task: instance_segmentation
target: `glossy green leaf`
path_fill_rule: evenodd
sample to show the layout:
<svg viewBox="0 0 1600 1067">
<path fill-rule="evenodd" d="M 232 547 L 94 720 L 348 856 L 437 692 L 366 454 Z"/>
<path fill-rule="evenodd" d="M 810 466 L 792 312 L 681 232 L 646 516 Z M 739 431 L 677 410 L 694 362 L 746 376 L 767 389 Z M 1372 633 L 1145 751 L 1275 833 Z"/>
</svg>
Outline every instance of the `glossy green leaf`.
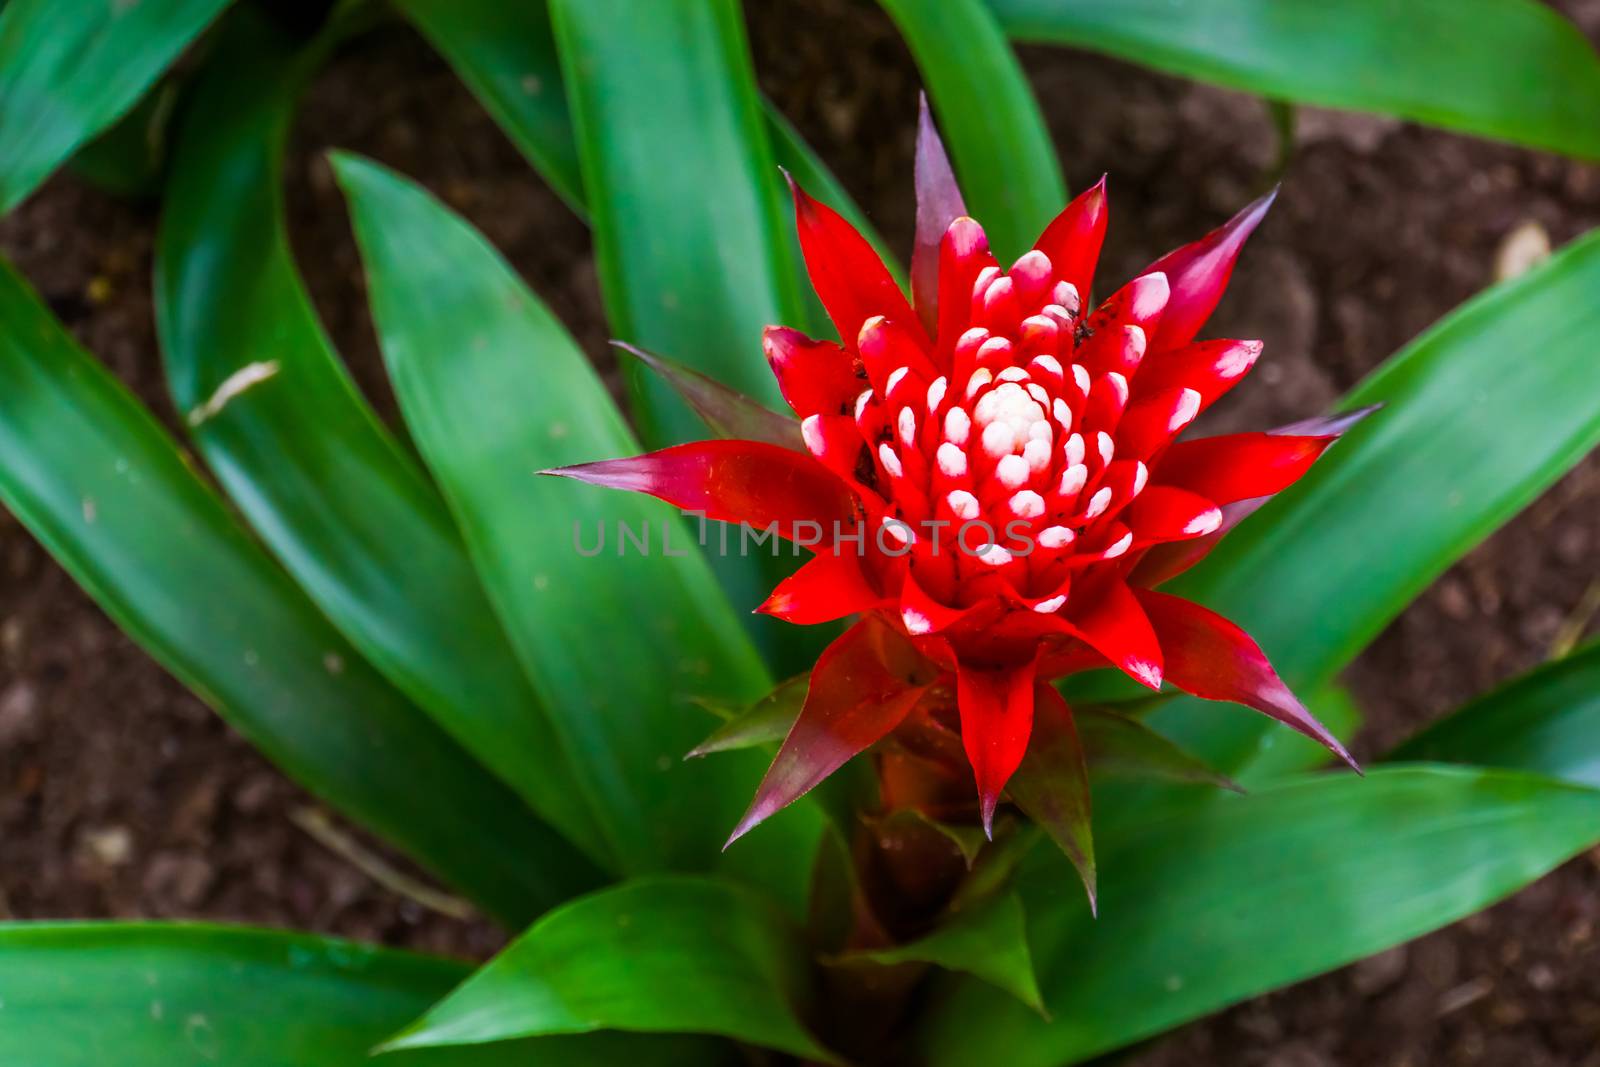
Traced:
<svg viewBox="0 0 1600 1067">
<path fill-rule="evenodd" d="M 1072 714 L 1083 746 L 1090 775 L 1095 778 L 1157 778 L 1189 783 L 1203 783 L 1238 791 L 1238 786 L 1224 775 L 1135 719 L 1108 709 L 1089 707 L 1076 709 Z"/>
<path fill-rule="evenodd" d="M 841 966 L 890 965 L 925 962 L 948 970 L 968 973 L 999 989 L 1034 1011 L 1044 1011 L 1027 940 L 1026 918 L 1021 901 L 1015 893 L 1008 892 L 948 915 L 930 934 L 906 944 L 880 950 L 852 952 L 830 961 Z"/>
<path fill-rule="evenodd" d="M 581 216 L 587 211 L 572 123 L 546 4 L 541 0 L 394 0 L 396 6 L 442 55 L 504 131 L 563 200 Z"/>
<path fill-rule="evenodd" d="M 766 762 L 756 752 L 685 764 L 682 757 L 699 739 L 703 714 L 692 707 L 694 699 L 746 702 L 771 686 L 687 528 L 666 505 L 645 497 L 535 476 L 537 470 L 595 458 L 636 454 L 638 446 L 592 368 L 558 321 L 477 232 L 408 180 L 354 156 L 335 156 L 366 270 L 375 323 L 396 393 L 411 433 L 461 525 L 494 603 L 553 718 L 557 731 L 620 861 L 633 872 L 708 865 L 748 800 Z M 761 856 L 770 880 L 802 893 L 821 818 L 804 804 L 750 852 L 734 848 L 728 857 Z M 649 556 L 622 540 L 624 525 L 651 547 Z"/>
<path fill-rule="evenodd" d="M 1397 748 L 1388 758 L 1398 760 L 1430 760 L 1475 763 L 1534 771 L 1584 785 L 1600 787 L 1600 643 L 1595 643 L 1562 659 L 1544 665 L 1438 721 Z"/>
<path fill-rule="evenodd" d="M 1600 157 L 1600 60 L 1578 29 L 1542 2 L 1524 0 L 1170 0 L 986 0 L 1008 32 L 1022 40 L 1080 46 L 1174 73 L 1284 100 L 1385 113 L 1476 134 L 1590 158 Z"/>
<path fill-rule="evenodd" d="M 289 571 L 366 657 L 549 820 L 603 863 L 610 861 L 548 721 L 499 626 L 446 507 L 415 460 L 398 444 L 359 394 L 321 327 L 289 252 L 279 180 L 290 115 L 301 85 L 319 61 L 329 38 L 301 52 L 253 12 L 239 12 L 220 43 L 217 61 L 199 83 L 177 149 L 159 243 L 156 284 L 158 324 L 175 403 L 189 418 L 194 439 L 224 487 Z"/>
<path fill-rule="evenodd" d="M 997 20 L 982 0 L 879 0 L 899 28 L 915 58 L 954 165 L 967 209 L 984 227 L 998 256 L 1006 262 L 1030 248 L 1049 222 L 1067 203 L 1066 189 L 1053 143 L 1027 80 Z"/>
<path fill-rule="evenodd" d="M 732 709 L 725 722 L 687 753 L 686 758 L 771 744 L 784 740 L 798 715 L 809 687 L 809 674 L 802 674 L 781 683 L 765 696 L 747 707 Z M 720 713 L 721 709 L 712 707 L 713 712 Z"/>
<path fill-rule="evenodd" d="M 73 173 L 118 196 L 134 198 L 150 196 L 158 191 L 165 164 L 171 123 L 184 88 L 179 78 L 164 78 L 144 95 L 135 108 L 72 156 L 69 166 Z"/>
<path fill-rule="evenodd" d="M 0 483 L 0 498 L 124 630 L 299 783 L 400 847 L 504 918 L 523 921 L 555 902 L 592 885 L 599 877 L 427 718 L 377 675 L 256 545 L 151 416 L 64 332 L 10 268 L 0 265 Z"/>
<path fill-rule="evenodd" d="M 110 923 L 29 923 L 0 925 L 0 1001 L 6 1022 L 0 1028 L 0 1062 L 25 1067 L 182 1067 L 218 1064 L 236 1067 L 350 1067 L 367 1061 L 372 1048 L 467 975 L 465 964 L 314 935 L 198 924 Z M 396 1067 L 626 1067 L 644 1063 L 687 1067 L 724 1062 L 725 1052 L 702 1038 L 627 1035 L 543 1038 L 475 1050 L 460 1049 L 397 1055 L 383 1061 Z"/>
<path fill-rule="evenodd" d="M 1600 329 L 1600 232 L 1578 240 L 1539 266 L 1476 297 L 1402 350 L 1340 402 L 1346 410 L 1381 401 L 1388 406 L 1349 432 L 1305 478 L 1231 533 L 1204 563 L 1175 582 L 1171 590 L 1206 604 L 1237 622 L 1257 639 L 1288 683 L 1303 694 L 1321 687 L 1442 571 L 1527 504 L 1600 442 L 1600 360 L 1595 359 L 1593 338 Z M 1227 773 L 1254 754 L 1264 731 L 1282 728 L 1246 711 L 1180 699 L 1152 713 L 1151 724 Z"/>
<path fill-rule="evenodd" d="M 587 214 L 576 144 L 547 5 L 541 0 L 506 4 L 498 0 L 395 0 L 397 8 L 427 37 L 534 166 L 578 214 Z M 791 172 L 807 189 L 842 213 L 869 238 L 899 277 L 899 267 L 865 216 L 829 170 L 770 101 L 762 101 L 775 163 Z"/>
<path fill-rule="evenodd" d="M 780 177 L 769 145 L 737 0 L 553 0 L 550 8 L 576 133 L 594 233 L 598 275 L 611 328 L 617 336 L 684 363 L 777 410 L 784 404 L 760 347 L 761 332 L 768 324 L 801 321 L 804 310 L 794 266 L 794 240 L 780 203 Z M 647 445 L 657 447 L 705 436 L 699 420 L 665 383 L 638 367 L 629 375 L 634 421 Z M 778 670 L 790 674 L 812 664 L 835 628 L 798 628 L 764 615 L 749 615 L 743 623 Z M 715 555 L 713 564 L 732 601 L 741 609 L 754 609 L 794 564 L 767 556 Z"/>
<path fill-rule="evenodd" d="M 228 0 L 168 0 L 134 3 L 118 0 L 11 0 L 0 15 L 0 212 L 14 208 L 80 146 L 128 112 L 162 72 L 227 5 Z"/>
<path fill-rule="evenodd" d="M 611 1030 L 718 1034 L 814 1060 L 838 1062 L 799 1021 L 809 990 L 806 953 L 798 932 L 778 908 L 760 895 L 730 883 L 703 878 L 659 877 L 631 882 L 578 899 L 544 917 L 386 1047 L 397 1049 L 483 1043 L 529 1036 Z"/>
<path fill-rule="evenodd" d="M 765 133 L 737 3 L 732 0 L 553 0 L 550 6 L 575 125 L 595 234 L 597 263 L 611 326 L 622 337 L 704 371 L 725 384 L 776 408 L 783 403 L 759 347 L 764 326 L 793 319 L 799 293 L 788 267 L 781 222 L 778 174 Z M 667 387 L 635 373 L 636 417 L 647 443 L 658 445 L 701 436 L 699 424 Z"/>
<path fill-rule="evenodd" d="M 1418 765 L 1376 769 L 1364 779 L 1345 774 L 1301 778 L 1242 797 L 1227 794 L 1111 840 L 1102 837 L 1102 909 L 1097 921 L 1066 890 L 1073 874 L 1063 858 L 1047 847 L 1033 850 L 1021 874 L 1020 890 L 1028 912 L 1032 949 L 1051 1023 L 983 985 L 967 983 L 937 999 L 924 1017 L 919 1044 L 928 1064 L 965 1067 L 1005 1048 L 1007 1067 L 1055 1067 L 1088 1059 L 1270 989 L 1320 973 L 1452 922 L 1513 892 L 1600 839 L 1600 793 L 1524 773 Z"/>
</svg>

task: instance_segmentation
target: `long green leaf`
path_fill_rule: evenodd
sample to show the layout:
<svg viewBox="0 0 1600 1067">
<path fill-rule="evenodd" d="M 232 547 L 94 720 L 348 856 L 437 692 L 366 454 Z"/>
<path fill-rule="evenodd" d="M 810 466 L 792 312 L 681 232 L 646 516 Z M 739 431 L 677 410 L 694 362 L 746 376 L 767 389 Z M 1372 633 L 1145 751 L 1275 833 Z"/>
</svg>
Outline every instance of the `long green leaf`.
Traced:
<svg viewBox="0 0 1600 1067">
<path fill-rule="evenodd" d="M 1600 236 L 1598 232 L 1578 240 L 1534 270 L 1477 296 L 1410 344 L 1340 402 L 1345 409 L 1381 402 L 1387 406 L 1347 434 L 1303 480 L 1229 535 L 1205 562 L 1174 584 L 1175 590 L 1220 610 L 1256 637 L 1287 681 L 1302 693 L 1315 691 L 1339 670 L 1444 569 L 1526 505 L 1600 442 L 1600 364 L 1593 341 L 1600 328 Z M 1151 723 L 1226 772 L 1252 756 L 1270 722 L 1239 709 L 1208 708 L 1182 699 L 1153 712 Z"/>
<path fill-rule="evenodd" d="M 54 321 L 9 265 L 0 267 L 0 498 L 123 629 L 297 781 L 396 844 L 507 919 L 520 922 L 599 879 L 508 791 L 482 772 L 444 733 L 378 676 L 254 543 L 150 415 Z"/>
<path fill-rule="evenodd" d="M 1007 1067 L 1055 1067 L 1117 1048 L 1261 992 L 1325 971 L 1436 928 L 1497 901 L 1600 839 L 1600 793 L 1524 773 L 1421 765 L 1376 769 L 1364 779 L 1342 774 L 1305 778 L 1242 797 L 1227 794 L 1103 845 L 1101 912 L 1096 922 L 1082 906 L 1067 906 L 1071 870 L 1051 849 L 1035 849 L 1024 866 L 1021 884 L 1041 986 L 1052 1023 L 977 982 L 955 988 L 926 1013 L 919 1044 L 930 1065 L 967 1067 L 1005 1049 Z"/>
<path fill-rule="evenodd" d="M 686 754 L 686 758 L 773 744 L 786 737 L 798 716 L 809 688 L 809 675 L 800 675 L 780 683 L 770 692 L 751 705 L 727 708 L 728 719 Z M 724 708 L 710 704 L 709 710 L 720 715 Z"/>
<path fill-rule="evenodd" d="M 589 197 L 602 288 L 612 327 L 621 336 L 710 374 L 724 383 L 775 408 L 783 403 L 758 347 L 763 327 L 793 318 L 799 293 L 785 263 L 777 172 L 764 130 L 738 6 L 733 0 L 554 0 L 551 7 Z M 635 374 L 637 418 L 647 443 L 659 444 L 701 436 L 699 424 L 670 389 L 647 374 Z"/>
<path fill-rule="evenodd" d="M 396 6 L 443 56 L 504 131 L 563 200 L 579 215 L 587 214 L 575 137 L 545 0 L 394 0 Z"/>
<path fill-rule="evenodd" d="M 891 966 L 909 963 L 927 963 L 949 970 L 969 973 L 1011 996 L 1034 1011 L 1044 1011 L 1027 941 L 1026 918 L 1020 898 L 1013 892 L 1006 892 L 950 915 L 929 934 L 912 942 L 883 949 L 848 953 L 833 962 L 842 966 Z"/>
<path fill-rule="evenodd" d="M 407 424 L 461 524 L 494 601 L 547 706 L 620 859 L 630 871 L 706 866 L 731 828 L 761 773 L 762 757 L 750 752 L 685 765 L 682 757 L 698 740 L 704 714 L 690 705 L 696 697 L 746 702 L 771 686 L 683 523 L 654 500 L 534 476 L 540 468 L 637 451 L 638 446 L 593 370 L 560 324 L 477 232 L 410 182 L 357 157 L 337 156 L 336 169 L 348 197 L 382 347 Z M 776 882 L 804 886 L 809 855 L 801 836 L 821 832 L 818 817 L 807 805 L 757 849 Z M 655 555 L 622 547 L 623 526 L 646 535 Z"/>
<path fill-rule="evenodd" d="M 1016 257 L 1031 246 L 1048 223 L 1066 204 L 1066 188 L 1051 138 L 1027 80 L 996 19 L 983 0 L 879 0 L 899 28 L 915 58 L 954 160 L 967 210 L 982 223 L 1000 257 Z"/>
<path fill-rule="evenodd" d="M 1530 0 L 1120 0 L 986 0 L 1009 33 L 1024 40 L 1080 46 L 1178 74 L 1284 100 L 1385 113 L 1494 138 L 1589 158 L 1600 157 L 1600 62 L 1580 31 L 1544 3 Z"/>
<path fill-rule="evenodd" d="M 614 1030 L 716 1034 L 794 1054 L 810 1061 L 838 1062 L 802 1025 L 798 1014 L 809 993 L 806 953 L 798 932 L 777 907 L 759 895 L 730 883 L 701 878 L 657 877 L 628 883 L 576 900 L 547 915 L 386 1047 L 398 1049 L 484 1043 L 528 1036 Z"/>
<path fill-rule="evenodd" d="M 395 0 L 397 7 L 428 38 L 532 164 L 578 214 L 587 214 L 576 142 L 546 2 L 539 0 L 507 4 L 496 0 Z M 901 273 L 895 259 L 857 204 L 771 101 L 763 100 L 764 114 L 774 159 L 815 195 L 846 216 L 872 242 L 897 276 Z"/>
<path fill-rule="evenodd" d="M 119 197 L 136 198 L 154 196 L 159 190 L 164 170 L 169 128 L 182 96 L 185 79 L 167 76 L 146 93 L 136 106 L 97 137 L 74 153 L 69 164 L 71 172 Z"/>
<path fill-rule="evenodd" d="M 0 213 L 15 207 L 78 147 L 127 113 L 159 75 L 226 6 L 229 0 L 151 0 L 137 4 L 119 0 L 11 0 L 0 15 Z"/>
<path fill-rule="evenodd" d="M 1534 771 L 1584 785 L 1600 787 L 1600 642 L 1543 666 L 1438 721 L 1397 748 L 1388 758 L 1399 760 L 1429 760 L 1476 763 Z"/>
<path fill-rule="evenodd" d="M 19 1067 L 192 1067 L 224 1063 L 229 1067 L 350 1067 L 367 1062 L 371 1049 L 467 975 L 461 963 L 306 934 L 195 924 L 111 923 L 0 924 L 0 1062 Z M 686 1067 L 725 1062 L 725 1052 L 701 1038 L 623 1035 L 543 1038 L 475 1050 L 454 1049 L 394 1056 L 384 1061 L 398 1067 L 619 1067 L 645 1063 Z"/>
<path fill-rule="evenodd" d="M 1088 707 L 1075 710 L 1072 715 L 1084 749 L 1089 774 L 1096 779 L 1159 779 L 1194 784 L 1203 784 L 1240 791 L 1237 784 L 1136 719 L 1105 708 Z"/>
<path fill-rule="evenodd" d="M 598 272 L 611 329 L 617 336 L 693 367 L 776 410 L 784 404 L 760 347 L 761 332 L 768 324 L 801 321 L 805 313 L 793 267 L 795 243 L 780 207 L 780 179 L 768 141 L 737 0 L 553 0 L 550 8 L 579 149 L 594 234 Z M 634 420 L 646 444 L 655 447 L 705 436 L 701 422 L 667 384 L 636 365 L 630 376 Z M 744 623 L 777 668 L 788 674 L 811 665 L 829 637 L 829 628 L 796 628 L 763 615 L 751 615 Z M 754 608 L 793 565 L 767 556 L 736 557 L 723 554 L 715 558 L 716 571 L 737 606 Z"/>
<path fill-rule="evenodd" d="M 356 390 L 316 317 L 289 250 L 279 183 L 288 123 L 301 85 L 321 58 L 329 37 L 300 52 L 251 10 L 231 19 L 212 67 L 199 84 L 179 142 L 160 237 L 156 278 L 158 325 L 177 408 L 190 414 L 194 438 L 224 487 L 291 573 L 365 656 L 537 810 L 602 863 L 611 862 L 549 723 L 492 611 L 446 507 L 416 462 L 399 446 Z"/>
</svg>

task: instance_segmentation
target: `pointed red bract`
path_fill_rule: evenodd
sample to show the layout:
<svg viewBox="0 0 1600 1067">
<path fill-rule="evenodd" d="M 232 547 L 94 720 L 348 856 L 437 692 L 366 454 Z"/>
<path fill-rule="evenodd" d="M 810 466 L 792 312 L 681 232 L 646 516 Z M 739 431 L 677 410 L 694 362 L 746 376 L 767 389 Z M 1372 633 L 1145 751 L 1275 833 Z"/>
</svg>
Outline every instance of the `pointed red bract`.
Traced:
<svg viewBox="0 0 1600 1067">
<path fill-rule="evenodd" d="M 1310 713 L 1281 680 L 1258 645 L 1244 631 L 1225 618 L 1189 601 L 1147 589 L 1136 593 L 1167 653 L 1166 677 L 1173 685 L 1197 697 L 1243 704 L 1280 721 L 1321 744 L 1359 772 L 1359 767 L 1341 743 Z"/>
<path fill-rule="evenodd" d="M 901 721 L 926 690 L 934 676 L 917 674 L 923 662 L 903 637 L 875 615 L 863 619 L 835 641 L 823 653 L 813 671 L 805 702 L 799 715 L 757 791 L 754 800 L 728 840 L 729 845 L 777 811 L 805 794 L 849 759 L 884 737 Z"/>
<path fill-rule="evenodd" d="M 863 572 L 861 559 L 851 546 L 843 546 L 838 550 L 820 552 L 777 586 L 757 611 L 801 625 L 825 623 L 876 608 L 886 600 Z"/>
<path fill-rule="evenodd" d="M 1259 432 L 1226 435 L 1180 442 L 1172 446 L 1152 473 L 1154 483 L 1186 489 L 1220 504 L 1276 494 L 1299 480 L 1336 438 L 1332 436 L 1286 436 Z"/>
<path fill-rule="evenodd" d="M 1049 685 L 1039 684 L 1035 690 L 1033 734 L 1027 752 L 1009 786 L 1010 798 L 1035 822 L 1045 829 L 1074 865 L 1083 882 L 1092 912 L 1097 909 L 1097 880 L 1092 838 L 1090 790 L 1085 752 L 1071 712 L 1059 692 Z"/>
<path fill-rule="evenodd" d="M 951 223 L 967 213 L 944 146 L 933 120 L 926 97 L 923 93 L 919 99 L 919 120 L 914 169 L 916 201 L 916 226 L 911 271 L 913 301 L 924 328 L 931 334 L 937 329 L 938 315 L 940 245 Z"/>
<path fill-rule="evenodd" d="M 1167 311 L 1156 334 L 1150 338 L 1152 351 L 1163 351 L 1187 344 L 1194 338 L 1215 309 L 1230 279 L 1236 261 L 1245 242 L 1261 222 L 1277 195 L 1275 189 L 1241 211 L 1226 223 L 1201 239 L 1171 252 L 1151 265 L 1147 270 L 1165 272 L 1172 290 Z"/>
<path fill-rule="evenodd" d="M 970 324 L 975 282 L 987 269 L 999 270 L 984 231 L 975 220 L 965 216 L 954 219 L 939 242 L 938 309 L 935 350 L 941 362 L 948 363 L 955 345 Z"/>
<path fill-rule="evenodd" d="M 836 529 L 854 526 L 855 501 L 847 485 L 810 457 L 769 444 L 746 441 L 694 442 L 631 458 L 595 462 L 539 472 L 610 488 L 643 492 L 710 519 L 746 523 L 763 529 L 775 523 L 778 536 L 813 546 L 831 544 Z"/>
<path fill-rule="evenodd" d="M 980 802 L 980 814 L 986 834 L 992 837 L 993 818 L 1001 792 L 1023 758 L 1032 726 L 1036 662 L 1034 658 L 1021 663 L 997 666 L 958 665 L 957 673 L 957 698 L 964 747 L 976 779 Z"/>
<path fill-rule="evenodd" d="M 865 238 L 834 210 L 812 199 L 791 179 L 802 253 L 813 286 L 845 344 L 852 345 L 864 322 L 877 314 L 922 329 L 894 279 Z"/>
<path fill-rule="evenodd" d="M 1049 225 L 1034 246 L 1050 258 L 1055 267 L 1056 276 L 1073 285 L 1085 307 L 1091 298 L 1090 288 L 1107 227 L 1106 177 L 1102 176 L 1098 183 L 1074 199 Z"/>
<path fill-rule="evenodd" d="M 1184 572 L 1202 560 L 1224 536 L 1270 500 L 1270 495 L 1235 501 L 1221 506 L 1221 520 L 1216 530 L 1199 538 L 1155 545 L 1140 559 L 1130 576 L 1131 585 L 1147 588 L 1156 587 Z M 1271 435 L 1326 437 L 1336 438 L 1377 411 L 1382 405 L 1372 405 L 1348 413 L 1315 417 L 1269 431 Z"/>
<path fill-rule="evenodd" d="M 1138 599 L 1120 577 L 1110 576 L 1104 581 L 1101 589 L 1072 614 L 1070 621 L 1082 640 L 1130 677 L 1153 690 L 1160 690 L 1164 671 L 1163 649 Z"/>
<path fill-rule="evenodd" d="M 1192 492 L 1168 486 L 1153 486 L 1139 495 L 1124 513 L 1124 519 L 1134 536 L 1134 548 L 1150 544 L 1181 542 L 1210 534 L 1219 528 L 1223 520 L 1222 510 L 1211 501 Z"/>
<path fill-rule="evenodd" d="M 1263 349 L 1262 342 L 1253 340 L 1214 340 L 1201 342 L 1154 355 L 1142 366 L 1134 384 L 1136 393 L 1145 396 L 1175 388 L 1189 388 L 1200 394 L 1199 411 L 1203 411 L 1228 391 L 1250 371 Z"/>
<path fill-rule="evenodd" d="M 1269 501 L 1271 497 L 1264 496 L 1230 503 L 1219 507 L 1220 518 L 1216 529 L 1210 533 L 1193 539 L 1153 545 L 1138 561 L 1129 576 L 1130 585 L 1141 588 L 1157 587 L 1190 569 L 1204 559 L 1226 534 Z"/>
<path fill-rule="evenodd" d="M 1201 407 L 1201 395 L 1194 389 L 1178 385 L 1144 396 L 1130 405 L 1119 425 L 1117 434 L 1118 454 L 1124 457 L 1148 460 L 1165 447 L 1194 421 Z"/>
<path fill-rule="evenodd" d="M 1170 283 L 1165 274 L 1153 269 L 1135 278 L 1113 294 L 1084 321 L 1084 338 L 1076 358 L 1092 372 L 1117 371 L 1132 380 L 1150 348 L 1148 339 L 1162 321 L 1170 295 Z"/>
<path fill-rule="evenodd" d="M 814 340 L 788 327 L 768 326 L 763 335 L 763 348 L 784 397 L 797 416 L 803 418 L 812 414 L 842 415 L 850 413 L 855 399 L 865 384 L 854 372 L 852 359 L 838 343 Z"/>
</svg>

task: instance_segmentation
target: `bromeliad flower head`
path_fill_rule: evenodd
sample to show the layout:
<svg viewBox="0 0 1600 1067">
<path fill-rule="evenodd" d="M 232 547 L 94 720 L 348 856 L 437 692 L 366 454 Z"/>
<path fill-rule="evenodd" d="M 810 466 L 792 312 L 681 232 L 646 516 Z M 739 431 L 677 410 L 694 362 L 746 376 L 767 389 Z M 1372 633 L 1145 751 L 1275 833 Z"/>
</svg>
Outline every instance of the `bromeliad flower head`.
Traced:
<svg viewBox="0 0 1600 1067">
<path fill-rule="evenodd" d="M 862 616 L 817 663 L 805 704 L 735 838 L 886 735 L 945 722 L 950 700 L 987 829 L 1004 792 L 1048 826 L 1066 809 L 1087 809 L 1082 756 L 1067 707 L 1048 679 L 1110 664 L 1155 690 L 1165 681 L 1198 696 L 1252 705 L 1350 758 L 1280 681 L 1253 640 L 1224 618 L 1153 588 L 1192 565 L 1238 520 L 1301 476 L 1353 418 L 1316 420 L 1283 430 L 1176 441 L 1182 431 L 1251 369 L 1263 348 L 1256 340 L 1194 340 L 1222 295 L 1241 247 L 1271 205 L 1270 193 L 1209 235 L 1159 260 L 1096 306 L 1089 295 L 1106 223 L 1105 180 L 1073 200 L 1026 253 L 1008 266 L 997 261 L 978 222 L 968 216 L 925 109 L 917 157 L 918 215 L 910 303 L 864 238 L 836 213 L 793 185 L 801 247 L 813 284 L 842 340 L 819 342 L 786 327 L 769 327 L 763 345 L 782 392 L 799 419 L 798 450 L 770 440 L 703 442 L 557 472 L 602 485 L 645 491 L 714 518 L 778 526 L 816 554 L 759 609 L 800 624 Z"/>
</svg>

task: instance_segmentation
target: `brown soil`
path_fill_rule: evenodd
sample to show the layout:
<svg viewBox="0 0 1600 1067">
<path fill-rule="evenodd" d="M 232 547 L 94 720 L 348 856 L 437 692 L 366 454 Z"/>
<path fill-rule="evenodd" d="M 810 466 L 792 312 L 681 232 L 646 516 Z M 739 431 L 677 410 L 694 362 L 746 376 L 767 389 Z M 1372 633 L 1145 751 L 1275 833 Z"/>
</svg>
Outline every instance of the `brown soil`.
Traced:
<svg viewBox="0 0 1600 1067">
<path fill-rule="evenodd" d="M 0 511 L 0 917 L 188 917 L 287 925 L 479 956 L 502 937 L 486 923 L 447 920 L 391 893 L 305 835 L 290 815 L 310 801 L 118 632 L 16 522 Z M 1253 242 L 1215 325 L 1216 333 L 1264 337 L 1268 356 L 1215 421 L 1222 427 L 1280 423 L 1316 410 L 1492 277 L 1497 249 L 1516 227 L 1535 222 L 1558 244 L 1600 222 L 1600 168 L 1379 119 L 1303 112 L 1280 203 Z M 1600 1066 L 1600 855 L 1594 852 L 1486 913 L 1385 955 L 1234 1009 L 1152 1045 L 1137 1063 L 1297 1066 L 1467 1064 L 1578 1067 Z M 295 243 L 324 322 L 382 409 L 389 410 L 343 210 L 319 152 L 332 144 L 368 153 L 424 181 L 482 228 L 600 360 L 606 338 L 586 229 L 550 194 L 443 65 L 409 32 L 393 28 L 354 44 L 315 83 L 302 115 L 288 172 Z M 1546 658 L 1594 583 L 1600 550 L 1600 461 L 1590 458 L 1532 508 L 1443 577 L 1348 673 L 1369 718 L 1357 747 L 1369 757 L 1473 694 Z M 1114 211 L 1105 278 L 1125 277 L 1163 250 L 1208 229 L 1269 182 L 1279 147 L 1262 103 L 1074 52 L 1028 49 L 1023 52 L 1075 189 L 1110 171 Z M 873 8 L 847 0 L 750 4 L 752 42 L 763 83 L 897 244 L 908 243 L 915 71 L 890 26 Z M 153 209 L 119 202 L 63 175 L 0 224 L 0 248 L 40 289 L 57 315 L 170 423 L 149 302 Z M 1575 0 L 1564 7 L 1600 40 L 1600 2 Z"/>
</svg>

